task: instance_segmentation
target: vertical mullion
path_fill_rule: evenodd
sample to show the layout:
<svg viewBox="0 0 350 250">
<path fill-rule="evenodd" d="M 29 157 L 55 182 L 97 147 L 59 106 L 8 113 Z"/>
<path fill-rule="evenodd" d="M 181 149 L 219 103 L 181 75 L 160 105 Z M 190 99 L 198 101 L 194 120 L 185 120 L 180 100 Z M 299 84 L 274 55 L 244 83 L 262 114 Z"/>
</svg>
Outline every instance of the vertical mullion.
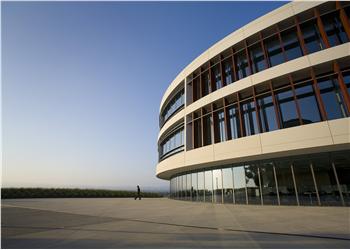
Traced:
<svg viewBox="0 0 350 250">
<path fill-rule="evenodd" d="M 267 52 L 266 51 L 266 47 L 265 49 L 263 38 L 261 32 L 259 32 L 259 34 L 260 44 L 264 54 L 264 58 L 266 69 L 270 67 L 268 60 Z"/>
<path fill-rule="evenodd" d="M 261 168 L 258 167 L 258 175 L 259 185 L 260 193 L 261 205 L 264 205 L 262 191 L 261 179 L 260 174 L 260 170 L 259 169 Z"/>
<path fill-rule="evenodd" d="M 210 126 L 211 140 L 211 144 L 214 144 L 215 142 L 216 137 L 215 134 L 215 130 L 214 123 L 216 124 L 214 117 L 214 105 L 215 104 L 211 103 L 211 113 L 210 117 L 211 115 Z"/>
<path fill-rule="evenodd" d="M 246 180 L 244 180 L 245 186 L 246 201 L 247 206 L 249 204 L 248 193 L 247 188 L 247 184 Z M 246 176 L 245 168 L 245 164 L 243 167 L 244 171 L 244 175 Z"/>
<path fill-rule="evenodd" d="M 320 31 L 321 35 L 321 36 L 326 47 L 326 48 L 330 48 L 330 46 L 327 36 L 326 32 L 325 32 L 322 20 L 321 20 L 319 12 L 317 8 L 315 8 L 314 11 L 314 16 L 316 17 L 317 21 L 317 25 Z"/>
<path fill-rule="evenodd" d="M 337 174 L 334 162 L 335 161 L 331 160 L 332 162 L 332 167 L 336 181 L 338 189 L 339 195 L 340 193 L 340 198 L 343 206 L 345 206 L 345 204 L 344 197 L 343 197 L 341 188 Z"/>
<path fill-rule="evenodd" d="M 294 99 L 296 107 L 300 125 L 303 125 L 303 122 L 300 109 L 297 98 L 296 99 L 296 94 L 292 78 L 290 74 L 288 74 L 288 77 L 292 91 L 293 95 L 293 99 Z"/>
<path fill-rule="evenodd" d="M 271 93 L 273 103 L 276 117 L 277 124 L 279 129 L 283 128 L 282 127 L 280 119 L 280 116 L 279 107 L 276 101 L 274 91 L 272 86 L 272 82 L 270 81 L 269 80 L 269 85 Z"/>
<path fill-rule="evenodd" d="M 232 67 L 233 75 L 234 75 L 233 77 L 234 81 L 237 81 L 236 69 L 235 65 L 236 66 L 235 60 L 234 53 L 235 52 L 233 48 L 231 48 L 232 56 L 231 55 L 232 63 Z"/>
<path fill-rule="evenodd" d="M 204 126 L 203 119 L 203 108 L 201 108 L 200 119 L 199 118 L 200 122 L 201 137 L 202 141 L 201 139 L 201 146 L 199 147 L 203 147 L 204 145 L 204 128 L 203 124 Z"/>
<path fill-rule="evenodd" d="M 295 16 L 294 19 L 296 25 L 297 31 L 297 35 L 303 51 L 303 54 L 306 55 L 308 54 L 307 50 L 303 37 L 297 16 Z"/>
<path fill-rule="evenodd" d="M 251 62 L 248 50 L 247 42 L 248 41 L 244 40 L 244 44 L 245 50 L 247 61 L 250 75 L 254 74 L 253 73 Z"/>
<path fill-rule="evenodd" d="M 318 102 L 322 118 L 323 121 L 327 120 L 327 115 L 325 109 L 324 104 L 321 97 L 320 90 L 319 90 L 317 82 L 313 68 L 311 68 L 311 75 L 313 83 L 313 88 L 316 95 L 317 102 Z"/>
<path fill-rule="evenodd" d="M 339 12 L 340 16 L 340 19 L 344 28 L 345 31 L 347 35 L 349 40 L 350 40 L 350 23 L 346 13 L 343 7 L 341 6 L 340 1 L 336 1 L 336 9 L 338 9 L 340 13 Z"/>
<path fill-rule="evenodd" d="M 261 122 L 260 118 L 259 111 L 256 99 L 256 95 L 254 86 L 252 87 L 253 91 L 253 98 L 255 106 L 256 116 L 257 121 L 258 125 L 259 133 L 263 133 Z"/>
<path fill-rule="evenodd" d="M 295 190 L 296 199 L 298 207 L 300 205 L 299 200 L 297 187 L 294 173 L 293 164 L 291 164 L 290 167 L 292 175 L 293 182 Z"/>
<path fill-rule="evenodd" d="M 321 204 L 319 194 L 316 180 L 313 168 L 313 165 L 311 161 L 310 164 L 310 168 L 313 180 L 313 181 L 315 188 L 317 199 L 319 207 L 320 205 L 321 207 Z"/>
<path fill-rule="evenodd" d="M 224 121 L 225 137 L 225 141 L 228 141 L 229 140 L 228 131 L 227 113 L 226 112 L 226 101 L 224 97 L 223 100 L 223 107 L 224 117 Z"/>
<path fill-rule="evenodd" d="M 245 136 L 245 132 L 243 128 L 243 124 L 241 115 L 241 111 L 239 94 L 238 92 L 236 93 L 237 99 L 237 103 L 238 113 L 240 125 L 240 131 L 241 129 L 240 134 L 241 136 L 239 137 L 243 137 Z"/>
<path fill-rule="evenodd" d="M 220 69 L 221 83 L 221 87 L 222 87 L 226 86 L 226 82 L 225 84 L 223 76 L 224 74 L 222 66 L 222 60 L 223 62 L 221 54 L 219 59 L 220 61 L 219 65 Z"/>
<path fill-rule="evenodd" d="M 279 206 L 280 204 L 280 200 L 279 193 L 278 182 L 276 172 L 274 163 L 272 163 L 273 167 L 272 165 L 273 169 L 274 177 L 275 181 L 276 189 L 278 204 Z"/>
<path fill-rule="evenodd" d="M 284 45 L 281 35 L 281 33 L 279 29 L 278 25 L 275 25 L 277 31 L 278 39 L 279 37 L 280 46 L 282 50 L 282 52 L 284 59 L 285 62 L 289 60 L 288 59 L 285 52 Z"/>
<path fill-rule="evenodd" d="M 234 174 L 233 167 L 231 167 L 232 177 L 232 187 L 233 191 L 232 189 L 233 195 L 232 193 L 233 199 L 233 204 L 236 204 L 235 197 L 235 193 L 234 189 L 235 191 L 234 186 Z"/>
<path fill-rule="evenodd" d="M 337 62 L 334 62 L 333 66 L 335 74 L 336 72 L 338 76 L 338 81 L 340 88 L 341 91 L 343 96 L 348 110 L 347 110 L 349 115 L 350 113 L 350 97 L 343 79 L 339 65 Z"/>
<path fill-rule="evenodd" d="M 222 168 L 220 169 L 221 173 L 221 187 L 222 185 L 221 190 L 221 194 L 222 202 L 220 203 L 224 203 L 223 187 L 223 172 Z"/>
</svg>

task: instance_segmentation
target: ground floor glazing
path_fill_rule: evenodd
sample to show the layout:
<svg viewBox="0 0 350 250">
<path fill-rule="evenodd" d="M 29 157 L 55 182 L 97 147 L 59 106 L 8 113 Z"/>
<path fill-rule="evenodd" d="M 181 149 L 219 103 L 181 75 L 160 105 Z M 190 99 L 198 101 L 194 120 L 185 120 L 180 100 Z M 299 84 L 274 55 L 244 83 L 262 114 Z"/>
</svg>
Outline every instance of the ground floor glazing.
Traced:
<svg viewBox="0 0 350 250">
<path fill-rule="evenodd" d="M 318 206 L 350 206 L 350 150 L 327 153 L 323 153 L 274 159 L 217 166 L 210 168 L 202 169 L 201 171 L 184 173 L 172 177 L 170 181 L 170 197 L 175 199 L 204 202 L 221 203 L 246 204 L 273 205 L 295 205 Z"/>
</svg>

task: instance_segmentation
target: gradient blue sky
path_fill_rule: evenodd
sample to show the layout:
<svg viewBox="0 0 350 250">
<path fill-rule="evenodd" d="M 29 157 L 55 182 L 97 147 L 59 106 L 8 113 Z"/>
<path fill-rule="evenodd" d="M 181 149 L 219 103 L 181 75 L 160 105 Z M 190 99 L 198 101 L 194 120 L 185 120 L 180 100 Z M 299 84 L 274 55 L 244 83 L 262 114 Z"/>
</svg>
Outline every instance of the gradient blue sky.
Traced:
<svg viewBox="0 0 350 250">
<path fill-rule="evenodd" d="M 2 2 L 1 16 L 2 42 L 2 79 L 3 153 L 2 186 L 83 187 L 133 188 L 138 184 L 147 189 L 156 188 L 168 188 L 168 182 L 156 179 L 158 120 L 159 105 L 164 91 L 180 71 L 196 57 L 220 39 L 258 17 L 286 3 L 284 2 L 190 2 L 154 2 L 150 3 L 120 2 Z"/>
</svg>

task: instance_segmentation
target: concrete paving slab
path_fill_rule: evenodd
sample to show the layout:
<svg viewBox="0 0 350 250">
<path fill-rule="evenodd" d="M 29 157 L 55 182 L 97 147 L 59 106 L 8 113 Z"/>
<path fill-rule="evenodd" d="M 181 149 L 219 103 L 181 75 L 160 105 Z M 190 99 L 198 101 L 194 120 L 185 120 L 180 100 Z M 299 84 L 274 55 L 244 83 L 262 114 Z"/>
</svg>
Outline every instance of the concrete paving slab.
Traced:
<svg viewBox="0 0 350 250">
<path fill-rule="evenodd" d="M 350 244 L 350 209 L 345 207 L 299 207 L 255 206 L 197 203 L 164 199 L 144 199 L 137 201 L 130 199 L 119 199 L 38 199 L 16 200 L 2 200 L 2 248 L 9 248 L 347 248 Z"/>
</svg>

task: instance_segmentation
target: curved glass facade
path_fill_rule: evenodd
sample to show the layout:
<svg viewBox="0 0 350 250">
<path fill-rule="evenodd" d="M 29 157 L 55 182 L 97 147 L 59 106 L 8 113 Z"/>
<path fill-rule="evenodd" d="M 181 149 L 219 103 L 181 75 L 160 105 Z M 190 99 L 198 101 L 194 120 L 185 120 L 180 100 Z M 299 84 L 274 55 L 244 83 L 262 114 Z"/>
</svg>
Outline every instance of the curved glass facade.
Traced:
<svg viewBox="0 0 350 250">
<path fill-rule="evenodd" d="M 313 9 L 312 13 L 309 11 L 304 12 L 283 21 L 257 33 L 252 36 L 247 38 L 213 58 L 204 64 L 187 77 L 187 105 L 229 84 L 266 69 L 309 54 L 345 43 L 350 42 L 349 11 L 349 3 L 343 2 L 337 5 L 335 2 L 328 2 Z"/>
<path fill-rule="evenodd" d="M 175 95 L 168 103 L 165 107 L 161 114 L 159 124 L 161 128 L 167 120 L 179 110 L 184 106 L 184 89 L 183 89 L 178 92 Z"/>
<path fill-rule="evenodd" d="M 350 67 L 346 66 L 341 69 L 336 61 L 332 63 L 325 64 L 320 67 L 311 68 L 269 81 L 227 96 L 192 113 L 187 116 L 187 123 L 188 137 L 187 150 L 197 148 L 211 144 L 271 131 L 281 129 L 324 121 L 348 117 L 350 113 L 350 98 L 349 94 L 350 84 Z M 350 61 L 350 57 L 346 59 Z"/>
<path fill-rule="evenodd" d="M 174 199 L 219 203 L 246 204 L 271 205 L 296 205 L 319 206 L 340 206 L 345 205 L 350 206 L 350 151 L 340 151 L 329 153 L 321 153 L 312 155 L 273 159 L 254 162 L 249 162 L 238 164 L 230 164 L 176 176 L 173 176 L 170 181 L 170 197 Z"/>
<path fill-rule="evenodd" d="M 184 145 L 184 129 L 185 128 L 182 127 L 178 128 L 169 135 L 160 143 L 159 150 L 159 161 L 173 154 L 178 152 L 183 151 Z"/>
</svg>

